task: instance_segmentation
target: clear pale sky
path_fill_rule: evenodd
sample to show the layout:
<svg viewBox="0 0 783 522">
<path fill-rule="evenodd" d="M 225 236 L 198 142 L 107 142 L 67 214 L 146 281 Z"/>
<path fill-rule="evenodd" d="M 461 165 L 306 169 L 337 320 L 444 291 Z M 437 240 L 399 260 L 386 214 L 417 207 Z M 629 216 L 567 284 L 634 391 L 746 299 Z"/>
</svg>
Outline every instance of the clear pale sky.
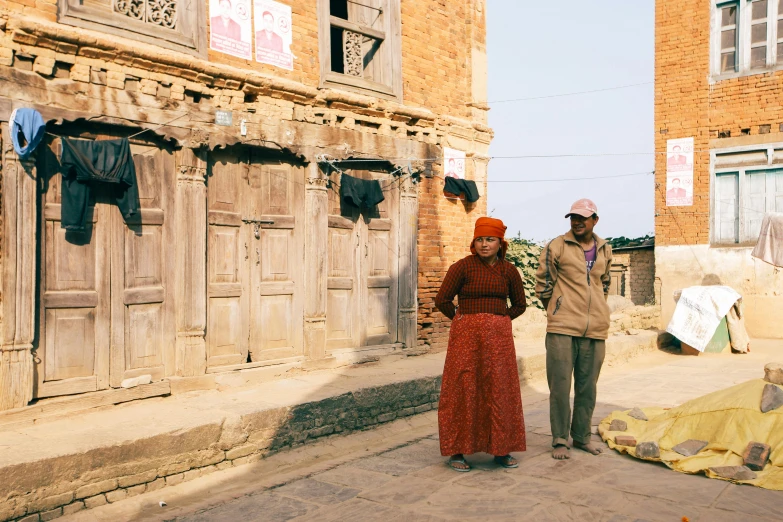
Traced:
<svg viewBox="0 0 783 522">
<path fill-rule="evenodd" d="M 487 7 L 488 83 L 489 101 L 552 95 L 654 81 L 654 0 L 628 0 L 533 2 L 514 0 L 489 0 Z M 521 231 L 522 237 L 539 241 L 553 238 L 569 229 L 564 216 L 574 201 L 585 196 L 593 200 L 599 208 L 600 222 L 595 229 L 599 235 L 637 237 L 654 231 L 653 175 L 583 181 L 535 183 L 498 183 L 497 180 L 524 180 L 604 176 L 650 171 L 655 167 L 653 154 L 633 156 L 529 159 L 491 159 L 489 166 L 488 211 L 508 224 L 508 237 Z M 510 103 L 490 104 L 489 123 L 496 133 L 489 152 L 493 156 L 650 152 L 654 151 L 653 84 L 598 93 Z"/>
</svg>

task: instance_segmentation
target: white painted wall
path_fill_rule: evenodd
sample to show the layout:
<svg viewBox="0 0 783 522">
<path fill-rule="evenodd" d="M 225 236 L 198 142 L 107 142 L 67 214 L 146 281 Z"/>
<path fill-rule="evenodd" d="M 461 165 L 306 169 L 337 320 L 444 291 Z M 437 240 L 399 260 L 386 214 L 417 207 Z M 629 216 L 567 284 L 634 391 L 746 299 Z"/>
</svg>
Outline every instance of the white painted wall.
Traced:
<svg viewBox="0 0 783 522">
<path fill-rule="evenodd" d="M 673 295 L 676 291 L 686 287 L 705 284 L 721 284 L 730 286 L 742 294 L 748 332 L 752 337 L 783 339 L 783 271 L 750 256 L 752 248 L 717 248 L 706 245 L 693 246 L 668 246 L 655 248 L 656 277 L 661 285 L 662 328 L 665 328 L 672 316 L 676 304 Z"/>
</svg>

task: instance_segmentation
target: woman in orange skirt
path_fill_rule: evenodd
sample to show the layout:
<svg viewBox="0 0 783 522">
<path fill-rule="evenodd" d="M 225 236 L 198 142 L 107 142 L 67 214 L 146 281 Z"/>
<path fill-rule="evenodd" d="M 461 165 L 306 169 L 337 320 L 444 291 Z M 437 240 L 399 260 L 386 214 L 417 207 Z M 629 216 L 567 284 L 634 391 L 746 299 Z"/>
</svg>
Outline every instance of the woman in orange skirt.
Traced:
<svg viewBox="0 0 783 522">
<path fill-rule="evenodd" d="M 526 304 L 523 283 L 516 267 L 504 259 L 508 244 L 504 239 L 506 228 L 501 220 L 484 217 L 477 220 L 470 249 L 472 254 L 453 264 L 449 269 L 435 300 L 436 307 L 452 321 L 441 391 L 439 410 L 440 447 L 442 455 L 449 456 L 448 465 L 457 471 L 466 472 L 471 469 L 463 455 L 483 452 L 494 455 L 496 463 L 507 468 L 518 468 L 518 461 L 509 453 L 525 451 L 526 447 L 521 395 L 511 321 L 525 312 Z M 458 307 L 452 302 L 458 296 Z"/>
</svg>

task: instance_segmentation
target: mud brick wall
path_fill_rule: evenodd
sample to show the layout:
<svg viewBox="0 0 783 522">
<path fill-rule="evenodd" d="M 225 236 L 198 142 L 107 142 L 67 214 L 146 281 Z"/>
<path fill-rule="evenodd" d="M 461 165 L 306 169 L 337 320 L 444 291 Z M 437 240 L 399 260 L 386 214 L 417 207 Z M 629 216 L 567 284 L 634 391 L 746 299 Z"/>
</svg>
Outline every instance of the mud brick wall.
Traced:
<svg viewBox="0 0 783 522">
<path fill-rule="evenodd" d="M 694 149 L 700 151 L 738 145 L 737 137 L 765 135 L 771 141 L 783 141 L 783 106 L 780 102 L 780 94 L 783 90 L 783 71 L 766 72 L 710 82 L 710 16 L 712 3 L 696 0 L 657 0 L 655 22 L 655 149 L 658 153 L 656 157 L 656 246 L 708 244 L 710 229 L 710 186 L 709 153 L 697 152 L 694 156 L 694 205 L 690 207 L 665 207 L 666 168 L 666 139 L 694 137 Z"/>
<path fill-rule="evenodd" d="M 620 251 L 613 252 L 613 260 L 615 264 L 621 264 L 626 267 L 623 288 L 618 289 L 618 293 L 622 292 L 623 296 L 629 299 L 636 305 L 640 306 L 655 303 L 655 261 L 654 248 L 643 249 Z"/>
</svg>

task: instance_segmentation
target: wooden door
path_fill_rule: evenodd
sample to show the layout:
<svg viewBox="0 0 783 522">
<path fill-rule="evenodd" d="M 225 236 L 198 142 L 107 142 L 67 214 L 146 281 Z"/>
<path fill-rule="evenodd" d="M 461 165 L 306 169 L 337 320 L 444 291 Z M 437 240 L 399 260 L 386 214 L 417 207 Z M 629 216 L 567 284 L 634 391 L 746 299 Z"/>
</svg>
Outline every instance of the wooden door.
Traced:
<svg viewBox="0 0 783 522">
<path fill-rule="evenodd" d="M 399 248 L 398 244 L 399 182 L 387 174 L 367 173 L 367 179 L 378 179 L 384 191 L 385 199 L 377 207 L 377 215 L 368 220 L 360 220 L 362 241 L 364 248 L 358 254 L 363 257 L 361 278 L 362 290 L 361 308 L 364 321 L 362 336 L 362 346 L 389 344 L 397 342 L 398 294 L 398 274 Z"/>
<path fill-rule="evenodd" d="M 304 169 L 275 160 L 265 159 L 261 154 L 235 149 L 212 153 L 208 190 L 209 234 L 208 250 L 208 367 L 265 362 L 303 355 L 304 231 Z"/>
<path fill-rule="evenodd" d="M 82 233 L 67 231 L 60 226 L 61 210 L 60 139 L 49 138 L 39 149 L 37 171 L 41 179 L 39 233 L 40 248 L 39 307 L 39 336 L 37 349 L 35 398 L 90 392 L 107 388 L 109 383 L 110 323 L 110 240 L 111 210 L 100 194 L 92 198 L 87 230 Z"/>
<path fill-rule="evenodd" d="M 60 228 L 61 208 L 60 139 L 53 139 L 39 154 L 39 170 L 41 174 L 40 265 L 41 275 L 38 356 L 36 398 L 78 393 L 120 386 L 123 379 L 149 373 L 154 381 L 164 378 L 173 368 L 175 333 L 173 301 L 166 290 L 172 288 L 174 266 L 164 261 L 174 258 L 173 218 L 170 214 L 175 184 L 174 160 L 171 151 L 143 142 L 131 144 L 136 172 L 141 212 L 126 225 L 116 205 L 114 187 L 94 183 L 90 185 L 91 199 L 87 230 L 81 234 Z M 113 139 L 115 136 L 95 135 L 94 139 Z"/>
<path fill-rule="evenodd" d="M 360 330 L 359 306 L 360 298 L 359 270 L 360 232 L 358 222 L 360 214 L 358 209 L 341 205 L 339 195 L 340 173 L 333 172 L 330 178 L 328 232 L 327 303 L 326 325 L 327 349 L 354 347 L 359 346 Z"/>
<path fill-rule="evenodd" d="M 116 204 L 111 206 L 112 224 L 112 328 L 111 385 L 117 388 L 124 379 L 149 374 L 154 382 L 173 372 L 176 331 L 173 302 L 174 271 L 175 247 L 173 209 L 173 198 L 176 186 L 174 156 L 170 150 L 151 148 L 149 144 L 131 143 L 131 149 L 135 163 L 141 213 L 126 224 Z"/>
<path fill-rule="evenodd" d="M 234 150 L 219 149 L 211 153 L 208 186 L 208 283 L 207 366 L 211 367 L 240 364 L 248 362 L 249 292 L 245 287 L 247 280 L 246 266 L 250 259 L 250 245 L 242 226 L 243 211 L 241 201 L 247 177 L 247 154 L 242 155 Z"/>
<path fill-rule="evenodd" d="M 397 180 L 385 173 L 375 173 L 367 171 L 351 171 L 352 176 L 364 179 L 379 179 L 386 199 L 373 209 L 360 210 L 340 204 L 339 191 L 340 173 L 332 173 L 333 189 L 330 193 L 327 298 L 327 349 L 334 349 L 389 344 L 397 342 L 398 276 L 398 234 L 399 192 Z"/>
<path fill-rule="evenodd" d="M 277 161 L 266 159 L 254 152 L 249 165 L 243 224 L 250 257 L 247 268 L 249 276 L 250 297 L 249 352 L 251 363 L 301 356 L 303 352 L 303 296 L 304 254 L 303 219 L 304 205 L 304 169 Z"/>
</svg>

